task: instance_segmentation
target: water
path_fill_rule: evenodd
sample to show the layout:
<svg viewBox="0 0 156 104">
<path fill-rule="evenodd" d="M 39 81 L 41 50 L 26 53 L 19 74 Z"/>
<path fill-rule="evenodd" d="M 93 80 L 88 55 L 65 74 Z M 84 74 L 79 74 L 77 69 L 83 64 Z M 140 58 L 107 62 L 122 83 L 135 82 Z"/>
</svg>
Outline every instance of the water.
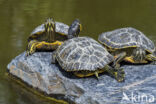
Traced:
<svg viewBox="0 0 156 104">
<path fill-rule="evenodd" d="M 85 35 L 90 36 L 96 39 L 100 33 L 118 28 L 124 27 L 128 27 L 130 26 L 138 29 L 145 33 L 148 37 L 156 43 L 156 1 L 154 0 L 96 0 L 92 1 L 88 0 L 0 0 L 0 104 L 52 104 L 55 102 L 50 102 L 35 95 L 28 91 L 24 88 L 13 81 L 10 81 L 8 77 L 5 74 L 7 65 L 11 60 L 13 58 L 25 50 L 27 43 L 27 38 L 32 30 L 38 25 L 44 22 L 47 17 L 53 17 L 57 21 L 63 22 L 67 24 L 71 24 L 71 23 L 75 18 L 79 18 L 83 26 L 83 30 L 80 35 L 83 36 Z"/>
</svg>

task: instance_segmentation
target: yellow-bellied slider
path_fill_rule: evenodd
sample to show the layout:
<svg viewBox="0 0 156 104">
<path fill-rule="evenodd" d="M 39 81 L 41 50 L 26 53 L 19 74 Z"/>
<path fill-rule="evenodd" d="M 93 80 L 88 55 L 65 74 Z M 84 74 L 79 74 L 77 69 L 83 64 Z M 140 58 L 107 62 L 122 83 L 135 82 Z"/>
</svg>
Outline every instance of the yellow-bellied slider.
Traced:
<svg viewBox="0 0 156 104">
<path fill-rule="evenodd" d="M 81 30 L 81 25 L 78 19 L 74 20 L 70 27 L 67 25 L 63 23 L 59 22 L 55 22 L 52 18 L 48 18 L 45 22 L 45 23 L 40 25 L 33 30 L 31 34 L 28 38 L 27 55 L 29 55 L 33 53 L 37 50 L 55 50 L 58 46 L 62 44 L 62 42 L 68 39 L 75 37 L 77 37 L 79 33 Z M 76 34 L 72 34 L 73 30 L 75 33 Z"/>
<path fill-rule="evenodd" d="M 148 38 L 140 31 L 131 27 L 126 27 L 128 28 L 122 28 L 100 34 L 98 39 L 108 50 L 108 51 L 112 53 L 112 55 L 116 56 L 120 56 L 122 57 L 118 59 L 122 59 L 121 58 L 124 60 L 131 63 L 148 63 L 149 61 L 153 61 L 153 63 L 155 63 L 156 57 L 156 49 L 154 43 Z M 119 63 L 119 61 L 116 62 Z"/>
<path fill-rule="evenodd" d="M 101 73 L 105 71 L 109 73 L 111 75 L 119 82 L 124 80 L 124 72 L 122 68 L 120 68 L 116 69 L 111 67 L 110 64 L 111 63 L 114 61 L 114 58 L 103 46 L 93 39 L 89 37 L 75 37 L 77 38 L 73 38 L 66 41 L 60 46 L 56 49 L 54 54 L 53 55 L 52 63 L 55 63 L 56 60 L 62 68 L 63 69 L 68 72 L 73 72 L 76 76 L 81 77 L 85 77 L 90 76 L 95 74 L 98 79 L 98 73 Z"/>
</svg>

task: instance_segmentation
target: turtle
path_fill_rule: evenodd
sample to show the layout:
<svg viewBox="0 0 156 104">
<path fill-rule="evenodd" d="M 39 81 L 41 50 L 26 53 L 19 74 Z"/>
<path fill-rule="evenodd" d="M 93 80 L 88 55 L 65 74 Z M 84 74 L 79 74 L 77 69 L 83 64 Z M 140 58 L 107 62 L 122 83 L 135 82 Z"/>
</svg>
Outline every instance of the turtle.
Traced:
<svg viewBox="0 0 156 104">
<path fill-rule="evenodd" d="M 58 63 L 61 67 L 63 69 L 68 72 L 70 72 L 74 74 L 75 76 L 80 77 L 86 77 L 94 75 L 98 78 L 97 79 L 99 78 L 98 74 L 106 71 L 107 72 L 112 76 L 119 82 L 125 81 L 124 80 L 124 72 L 123 68 L 120 68 L 116 69 L 112 67 L 111 68 L 111 64 L 114 60 L 114 57 L 99 43 L 95 40 L 89 37 L 85 37 L 75 37 L 71 39 L 67 40 L 55 50 L 55 51 L 52 55 L 52 63 L 54 64 Z"/>
<path fill-rule="evenodd" d="M 45 50 L 43 51 L 51 50 L 55 50 L 58 46 L 62 44 L 62 42 L 68 39 L 75 37 L 77 37 L 82 28 L 82 24 L 81 26 L 79 19 L 75 19 L 72 23 L 70 27 L 67 25 L 63 23 L 59 22 L 55 22 L 52 18 L 47 18 L 49 19 L 46 19 L 45 23 L 42 24 L 35 28 L 32 32 L 28 38 L 28 45 L 26 51 L 27 49 L 27 56 L 32 54 L 37 50 Z M 73 33 L 71 37 L 71 35 L 72 31 L 76 31 L 74 35 Z"/>
<path fill-rule="evenodd" d="M 114 65 L 118 65 L 115 67 L 119 67 L 120 66 L 119 63 L 124 60 L 125 61 L 134 64 L 146 64 L 150 62 L 152 62 L 154 65 L 156 61 L 156 49 L 154 43 L 148 38 L 147 38 L 145 34 L 138 30 L 132 27 L 126 27 L 124 28 L 116 29 L 112 31 L 101 33 L 98 38 L 99 42 L 103 44 L 107 49 L 110 53 L 116 57 L 118 56 L 119 59 L 116 60 Z"/>
</svg>

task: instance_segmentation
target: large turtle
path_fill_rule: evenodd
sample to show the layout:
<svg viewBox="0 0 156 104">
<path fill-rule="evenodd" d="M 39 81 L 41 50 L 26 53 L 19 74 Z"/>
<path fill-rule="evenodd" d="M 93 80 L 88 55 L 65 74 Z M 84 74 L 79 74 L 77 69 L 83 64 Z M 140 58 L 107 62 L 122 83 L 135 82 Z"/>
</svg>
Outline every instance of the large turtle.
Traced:
<svg viewBox="0 0 156 104">
<path fill-rule="evenodd" d="M 74 20 L 70 27 L 67 25 L 63 23 L 57 22 L 56 22 L 51 18 L 47 18 L 49 19 L 46 19 L 45 23 L 40 25 L 33 30 L 31 34 L 28 38 L 27 55 L 33 54 L 36 50 L 55 50 L 58 46 L 62 44 L 62 41 L 78 36 L 78 35 L 81 30 L 81 25 L 78 19 Z M 76 30 L 75 34 L 72 34 L 74 30 L 75 32 Z"/>
<path fill-rule="evenodd" d="M 53 54 L 52 64 L 58 62 L 59 64 L 62 68 L 63 69 L 68 72 L 73 72 L 76 76 L 81 77 L 85 77 L 90 76 L 95 74 L 98 79 L 98 73 L 101 73 L 105 71 L 107 72 L 114 77 L 115 77 L 116 80 L 120 82 L 124 80 L 124 72 L 122 68 L 117 68 L 119 69 L 112 68 L 109 64 L 113 62 L 114 61 L 114 57 L 109 53 L 108 52 L 103 46 L 93 39 L 89 37 L 76 37 L 66 41 L 60 46 L 57 48 Z"/>
<path fill-rule="evenodd" d="M 117 60 L 116 59 L 116 63 L 120 63 L 119 62 L 120 59 L 120 62 L 122 59 L 128 62 L 133 63 L 149 63 L 147 62 L 152 61 L 154 64 L 156 60 L 156 49 L 154 43 L 148 38 L 140 31 L 131 27 L 126 27 L 128 28 L 123 28 L 117 29 L 113 31 L 106 32 L 101 34 L 98 39 L 108 50 L 110 52 L 115 56 L 117 56 L 119 57 L 119 60 Z M 117 64 L 115 65 L 119 65 L 120 64 Z"/>
</svg>

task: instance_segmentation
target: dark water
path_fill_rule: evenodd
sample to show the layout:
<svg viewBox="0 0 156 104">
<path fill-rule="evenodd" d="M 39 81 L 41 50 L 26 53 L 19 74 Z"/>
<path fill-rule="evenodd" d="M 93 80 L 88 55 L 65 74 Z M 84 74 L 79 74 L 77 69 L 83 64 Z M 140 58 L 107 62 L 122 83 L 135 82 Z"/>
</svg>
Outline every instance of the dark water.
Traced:
<svg viewBox="0 0 156 104">
<path fill-rule="evenodd" d="M 130 26 L 138 29 L 145 33 L 146 35 L 156 43 L 156 0 L 93 0 L 95 1 L 87 0 L 0 0 L 0 104 L 54 104 L 54 102 L 49 102 L 31 93 L 21 86 L 12 81 L 8 80 L 8 78 L 5 74 L 7 65 L 11 60 L 13 58 L 19 54 L 24 51 L 27 43 L 27 38 L 32 30 L 38 25 L 44 22 L 47 17 L 53 17 L 57 21 L 63 22 L 69 24 L 76 18 L 80 19 L 83 25 L 83 31 L 81 32 L 81 36 L 84 35 L 90 36 L 96 39 L 101 32 L 112 30 L 117 28 L 126 27 Z"/>
</svg>

